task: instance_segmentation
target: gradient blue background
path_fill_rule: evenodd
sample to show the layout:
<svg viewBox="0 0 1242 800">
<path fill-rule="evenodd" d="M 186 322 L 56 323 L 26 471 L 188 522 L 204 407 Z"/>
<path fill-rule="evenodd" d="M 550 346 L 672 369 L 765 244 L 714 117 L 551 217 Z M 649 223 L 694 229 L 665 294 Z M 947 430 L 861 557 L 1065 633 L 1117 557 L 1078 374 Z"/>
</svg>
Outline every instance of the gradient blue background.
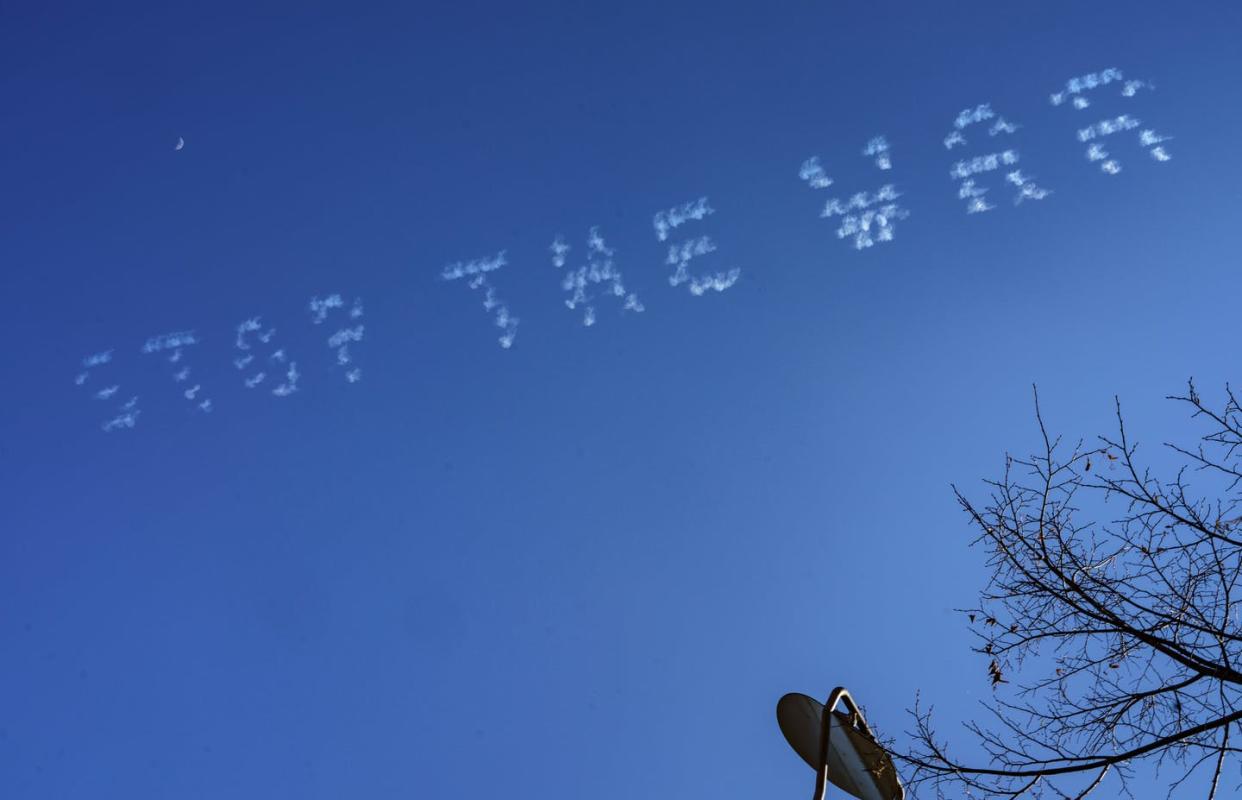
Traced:
<svg viewBox="0 0 1242 800">
<path fill-rule="evenodd" d="M 4 298 L 0 413 L 0 797 L 144 797 L 804 797 L 813 781 L 777 733 L 772 710 L 781 693 L 850 687 L 880 729 L 897 734 L 918 689 L 952 719 L 991 692 L 960 615 L 986 577 L 948 483 L 972 490 L 1035 442 L 1029 385 L 1038 382 L 1049 424 L 1073 438 L 1107 431 L 1118 393 L 1140 438 L 1154 444 L 1185 428 L 1182 411 L 1161 399 L 1194 374 L 1208 396 L 1239 373 L 1239 10 L 1236 3 L 543 3 L 432 2 L 381 7 L 167 2 L 123 9 L 96 4 L 5 4 L 0 32 L 0 297 Z M 1025 127 L 1013 142 L 1052 198 L 971 218 L 962 213 L 941 141 L 958 110 L 986 101 Z M 1175 138 L 1167 165 L 1117 141 L 1125 171 L 1112 179 L 1085 162 L 1073 131 L 1090 116 L 1046 103 L 1068 77 L 1114 65 L 1159 87 L 1126 108 Z M 875 133 L 887 134 L 909 217 L 891 244 L 856 253 L 817 214 L 824 198 L 796 180 L 800 161 L 818 152 L 844 194 L 882 183 L 858 150 Z M 599 224 L 648 312 L 625 318 L 607 303 L 589 331 L 568 311 L 545 248 L 561 232 L 581 255 L 588 226 Z M 742 267 L 738 286 L 705 299 L 669 289 L 651 214 L 706 194 L 718 214 L 683 230 L 720 243 L 703 268 Z M 245 392 L 230 364 L 232 326 L 255 313 L 274 323 L 306 374 L 301 392 L 283 401 Z M 356 349 L 365 380 L 347 387 L 303 308 L 308 297 L 334 290 L 367 300 L 367 340 Z M 435 279 L 442 264 L 507 249 L 511 263 L 493 281 L 522 321 L 514 350 L 503 351 L 475 293 Z M 217 407 L 211 416 L 189 415 L 166 374 L 137 351 L 147 336 L 186 327 L 205 338 L 192 359 Z M 79 359 L 115 346 L 115 381 L 143 389 L 137 429 L 104 436 L 101 409 L 71 382 Z"/>
</svg>

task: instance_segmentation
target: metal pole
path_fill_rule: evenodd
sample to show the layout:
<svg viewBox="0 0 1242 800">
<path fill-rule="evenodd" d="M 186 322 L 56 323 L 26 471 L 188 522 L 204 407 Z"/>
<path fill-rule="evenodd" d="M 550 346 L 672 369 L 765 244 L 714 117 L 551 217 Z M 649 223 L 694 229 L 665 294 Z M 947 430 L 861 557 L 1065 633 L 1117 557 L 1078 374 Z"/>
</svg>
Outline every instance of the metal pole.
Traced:
<svg viewBox="0 0 1242 800">
<path fill-rule="evenodd" d="M 825 800 L 828 782 L 828 759 L 832 714 L 839 703 L 843 701 L 847 704 L 852 717 L 859 714 L 858 708 L 845 688 L 839 686 L 833 690 L 823 708 L 821 720 L 821 729 L 819 753 L 819 762 L 814 800 Z"/>
</svg>

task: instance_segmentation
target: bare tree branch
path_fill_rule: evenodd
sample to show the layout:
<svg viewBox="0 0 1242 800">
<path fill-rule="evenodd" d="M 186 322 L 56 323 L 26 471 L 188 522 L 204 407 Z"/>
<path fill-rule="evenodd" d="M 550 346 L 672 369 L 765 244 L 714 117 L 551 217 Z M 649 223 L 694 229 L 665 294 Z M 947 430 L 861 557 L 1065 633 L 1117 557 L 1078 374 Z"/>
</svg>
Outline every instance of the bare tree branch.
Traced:
<svg viewBox="0 0 1242 800">
<path fill-rule="evenodd" d="M 934 794 L 1085 798 L 1113 775 L 1124 793 L 1134 764 L 1178 765 L 1168 790 L 1182 786 L 1202 765 L 1211 765 L 1209 797 L 1215 799 L 1225 765 L 1240 751 L 1230 745 L 1233 725 L 1242 724 L 1242 628 L 1239 624 L 1236 586 L 1242 576 L 1242 405 L 1229 387 L 1219 408 L 1207 407 L 1191 381 L 1184 395 L 1169 398 L 1190 408 L 1191 418 L 1207 426 L 1194 447 L 1166 442 L 1165 453 L 1175 463 L 1166 480 L 1141 463 L 1117 401 L 1117 432 L 1089 447 L 1080 441 L 1070 447 L 1049 433 L 1035 394 L 1035 413 L 1043 448 L 1025 459 L 1008 456 L 1000 479 L 987 481 L 988 500 L 979 504 L 954 487 L 956 497 L 988 558 L 989 577 L 974 608 L 964 609 L 996 697 L 985 705 L 992 723 L 966 722 L 969 738 L 982 750 L 982 760 L 958 760 L 936 735 L 931 710 L 914 703 L 909 747 L 894 751 L 913 792 L 930 790 Z"/>
</svg>

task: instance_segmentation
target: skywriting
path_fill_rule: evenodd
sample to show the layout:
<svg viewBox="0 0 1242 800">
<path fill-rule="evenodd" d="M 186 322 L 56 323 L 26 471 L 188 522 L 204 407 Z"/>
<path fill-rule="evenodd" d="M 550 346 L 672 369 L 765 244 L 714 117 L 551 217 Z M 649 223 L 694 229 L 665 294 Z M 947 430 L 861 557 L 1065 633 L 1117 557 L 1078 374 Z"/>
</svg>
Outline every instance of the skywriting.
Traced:
<svg viewBox="0 0 1242 800">
<path fill-rule="evenodd" d="M 247 393 L 282 401 L 327 379 L 358 385 L 364 378 L 365 313 L 362 297 L 331 293 L 305 300 L 306 313 L 281 319 L 279 328 L 263 315 L 152 335 L 141 343 L 90 342 L 71 377 L 101 431 L 112 433 L 135 429 L 150 403 L 177 403 L 197 416 L 211 414 L 221 407 L 213 386 L 199 381 L 198 369 L 205 360 L 230 362 Z M 673 303 L 669 289 L 693 298 L 707 298 L 763 280 L 761 265 L 738 264 L 730 257 L 728 236 L 720 240 L 704 226 L 728 223 L 729 209 L 718 209 L 709 197 L 690 195 L 650 214 L 655 241 L 617 247 L 606 238 L 603 224 L 576 235 L 556 234 L 544 254 L 495 250 L 438 266 L 418 267 L 444 284 L 464 285 L 495 330 L 495 342 L 506 351 L 516 346 L 522 320 L 506 298 L 513 281 L 545 281 L 537 271 L 513 268 L 552 261 L 565 306 L 584 328 L 636 318 L 649 308 Z M 903 182 L 900 140 L 878 133 L 847 152 L 791 157 L 789 191 L 808 190 L 823 198 L 807 210 L 824 221 L 830 234 L 855 252 L 896 242 L 901 222 L 917 214 L 922 203 L 959 203 L 965 215 L 974 216 L 1056 198 L 1056 190 L 1039 180 L 1039 166 L 1023 155 L 1024 118 L 987 101 L 946 115 L 947 131 L 940 140 L 949 159 L 943 169 L 953 187 L 947 191 Z M 1118 68 L 1109 68 L 1069 78 L 1025 116 L 1049 112 L 1066 119 L 1066 135 L 1081 144 L 1083 162 L 1107 178 L 1133 163 L 1164 164 L 1172 159 L 1171 136 L 1140 115 L 1141 98 L 1156 88 L 1149 80 L 1129 78 Z M 145 398 L 131 389 L 138 361 L 158 362 L 169 390 L 162 396 Z M 862 157 L 877 174 L 875 183 L 839 187 L 832 166 Z M 313 352 L 283 333 L 291 327 L 323 333 Z"/>
</svg>

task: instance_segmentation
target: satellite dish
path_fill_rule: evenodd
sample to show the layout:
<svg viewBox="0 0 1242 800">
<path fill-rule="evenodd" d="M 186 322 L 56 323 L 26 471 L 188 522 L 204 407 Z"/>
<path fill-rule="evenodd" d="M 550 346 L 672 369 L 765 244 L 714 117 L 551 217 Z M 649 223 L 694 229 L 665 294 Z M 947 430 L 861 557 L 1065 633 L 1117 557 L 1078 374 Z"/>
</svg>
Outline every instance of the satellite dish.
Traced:
<svg viewBox="0 0 1242 800">
<path fill-rule="evenodd" d="M 891 759 L 875 741 L 860 712 L 847 692 L 840 687 L 830 695 L 827 715 L 824 705 L 813 698 L 799 693 L 785 694 L 777 704 L 777 720 L 783 734 L 793 749 L 818 775 L 817 800 L 823 800 L 825 779 L 859 800 L 904 800 L 904 792 Z M 852 713 L 837 712 L 836 707 L 842 701 L 846 702 Z M 828 728 L 828 746 L 824 752 L 822 734 Z M 826 769 L 820 769 L 826 757 Z"/>
</svg>

